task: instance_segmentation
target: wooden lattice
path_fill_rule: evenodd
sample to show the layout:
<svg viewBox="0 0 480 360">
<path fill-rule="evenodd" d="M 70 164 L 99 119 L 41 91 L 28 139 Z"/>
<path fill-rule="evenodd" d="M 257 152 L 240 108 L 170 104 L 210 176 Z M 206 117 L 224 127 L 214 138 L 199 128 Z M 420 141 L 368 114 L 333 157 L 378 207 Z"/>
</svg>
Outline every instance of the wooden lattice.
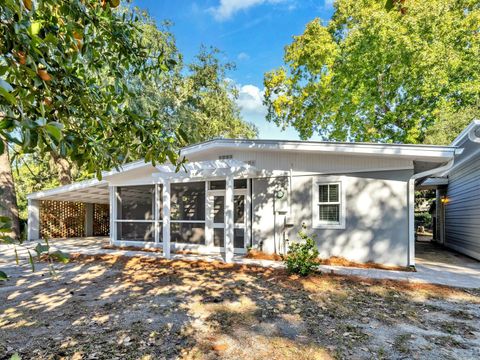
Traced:
<svg viewBox="0 0 480 360">
<path fill-rule="evenodd" d="M 94 204 L 93 215 L 93 236 L 109 236 L 109 230 L 110 226 L 109 221 L 110 221 L 109 212 L 109 204 Z"/>
<path fill-rule="evenodd" d="M 41 201 L 40 210 L 40 234 L 42 238 L 55 238 L 78 237 L 84 236 L 85 230 L 85 204 L 78 202 L 52 201 L 47 200 Z"/>
</svg>

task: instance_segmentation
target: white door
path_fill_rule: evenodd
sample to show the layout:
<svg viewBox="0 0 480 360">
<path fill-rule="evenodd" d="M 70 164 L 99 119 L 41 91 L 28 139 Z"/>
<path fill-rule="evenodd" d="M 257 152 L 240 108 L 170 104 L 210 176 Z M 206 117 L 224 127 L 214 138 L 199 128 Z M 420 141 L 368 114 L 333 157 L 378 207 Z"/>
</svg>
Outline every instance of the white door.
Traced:
<svg viewBox="0 0 480 360">
<path fill-rule="evenodd" d="M 207 243 L 209 246 L 224 251 L 225 231 L 225 191 L 221 190 L 208 190 L 207 223 Z M 247 227 L 248 222 L 247 189 L 234 189 L 234 251 L 237 253 L 245 253 L 248 244 Z"/>
</svg>

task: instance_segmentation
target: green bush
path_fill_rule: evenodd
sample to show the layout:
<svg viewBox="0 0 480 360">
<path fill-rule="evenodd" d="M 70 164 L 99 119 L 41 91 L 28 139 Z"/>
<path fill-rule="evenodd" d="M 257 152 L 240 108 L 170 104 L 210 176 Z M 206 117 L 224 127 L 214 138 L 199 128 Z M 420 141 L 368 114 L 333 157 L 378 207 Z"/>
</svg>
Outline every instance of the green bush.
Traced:
<svg viewBox="0 0 480 360">
<path fill-rule="evenodd" d="M 284 259 L 285 264 L 289 273 L 294 273 L 302 276 L 306 276 L 316 269 L 319 265 L 317 261 L 319 254 L 316 244 L 312 237 L 305 232 L 305 226 L 301 226 L 304 228 L 298 234 L 299 240 L 290 244 L 288 252 Z"/>
</svg>

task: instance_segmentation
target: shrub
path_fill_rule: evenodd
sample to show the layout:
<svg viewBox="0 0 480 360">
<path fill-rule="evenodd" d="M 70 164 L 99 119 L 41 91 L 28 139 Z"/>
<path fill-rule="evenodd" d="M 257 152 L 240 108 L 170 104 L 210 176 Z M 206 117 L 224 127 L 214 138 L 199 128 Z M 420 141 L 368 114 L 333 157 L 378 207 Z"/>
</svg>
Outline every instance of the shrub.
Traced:
<svg viewBox="0 0 480 360">
<path fill-rule="evenodd" d="M 303 224 L 302 229 L 298 234 L 299 240 L 290 244 L 288 252 L 284 259 L 288 272 L 298 274 L 302 276 L 306 276 L 316 269 L 319 265 L 317 260 L 319 253 L 314 239 L 305 232 L 305 227 Z"/>
</svg>

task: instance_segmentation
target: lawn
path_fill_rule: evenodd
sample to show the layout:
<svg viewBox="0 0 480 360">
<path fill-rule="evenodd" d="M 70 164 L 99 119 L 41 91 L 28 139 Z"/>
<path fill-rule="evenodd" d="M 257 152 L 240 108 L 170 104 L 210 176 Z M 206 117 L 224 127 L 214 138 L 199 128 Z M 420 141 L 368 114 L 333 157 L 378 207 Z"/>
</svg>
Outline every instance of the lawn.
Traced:
<svg viewBox="0 0 480 360">
<path fill-rule="evenodd" d="M 217 263 L 173 261 L 140 257 L 130 258 L 106 255 L 97 257 L 77 256 L 68 265 L 58 265 L 58 276 L 54 280 L 46 273 L 45 266 L 34 274 L 19 267 L 11 280 L 0 286 L 0 358 L 8 358 L 17 351 L 22 358 L 55 359 L 69 358 L 74 359 L 248 359 L 413 358 L 432 359 L 445 358 L 468 359 L 480 357 L 480 291 L 388 281 L 377 281 L 330 275 L 315 275 L 303 278 L 288 275 L 284 271 Z"/>
</svg>

